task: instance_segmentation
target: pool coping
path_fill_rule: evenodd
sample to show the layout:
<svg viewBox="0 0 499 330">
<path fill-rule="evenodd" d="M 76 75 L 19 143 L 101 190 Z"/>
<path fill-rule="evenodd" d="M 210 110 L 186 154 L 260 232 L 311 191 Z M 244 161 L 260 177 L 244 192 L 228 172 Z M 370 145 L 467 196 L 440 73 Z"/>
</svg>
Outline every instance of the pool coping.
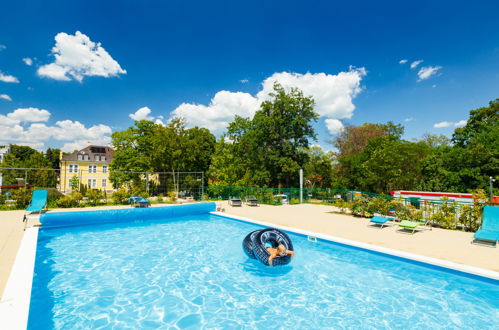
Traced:
<svg viewBox="0 0 499 330">
<path fill-rule="evenodd" d="M 2 297 L 0 303 L 0 318 L 5 329 L 27 329 L 29 310 L 34 269 L 39 227 L 28 227 L 25 231 L 22 239 L 10 274 Z"/>
<path fill-rule="evenodd" d="M 451 270 L 484 278 L 499 281 L 499 272 L 472 266 L 460 264 L 449 261 L 398 250 L 361 242 L 347 239 L 326 234 L 309 231 L 292 227 L 285 226 L 263 221 L 248 218 L 221 212 L 210 212 L 211 214 L 231 219 L 257 224 L 263 226 L 277 228 L 286 231 L 306 236 L 310 236 L 324 240 L 365 250 L 373 251 L 382 254 L 396 257 L 429 265 Z"/>
</svg>

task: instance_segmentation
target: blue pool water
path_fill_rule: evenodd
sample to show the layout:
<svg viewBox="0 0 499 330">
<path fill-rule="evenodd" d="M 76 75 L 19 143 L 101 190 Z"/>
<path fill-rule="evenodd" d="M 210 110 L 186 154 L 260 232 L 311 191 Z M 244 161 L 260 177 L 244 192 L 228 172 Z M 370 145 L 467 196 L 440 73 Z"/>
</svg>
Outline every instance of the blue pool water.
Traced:
<svg viewBox="0 0 499 330">
<path fill-rule="evenodd" d="M 331 328 L 417 328 L 421 329 L 450 328 L 486 329 L 496 327 L 499 319 L 499 285 L 492 281 L 484 281 L 340 245 L 325 242 L 313 243 L 301 236 L 291 235 L 295 248 L 296 256 L 290 265 L 278 268 L 269 268 L 247 258 L 240 245 L 247 233 L 258 228 L 257 226 L 207 214 L 200 214 L 175 219 L 141 222 L 42 229 L 39 236 L 29 320 L 29 329 L 78 329 L 101 328 L 127 329 L 170 328 L 281 328 L 304 329 Z"/>
</svg>

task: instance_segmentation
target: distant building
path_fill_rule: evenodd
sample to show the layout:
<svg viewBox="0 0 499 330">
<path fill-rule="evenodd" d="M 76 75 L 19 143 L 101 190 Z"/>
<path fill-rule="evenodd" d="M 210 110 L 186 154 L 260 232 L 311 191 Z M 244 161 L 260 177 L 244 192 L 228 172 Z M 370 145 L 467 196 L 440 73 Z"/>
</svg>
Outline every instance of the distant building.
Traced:
<svg viewBox="0 0 499 330">
<path fill-rule="evenodd" d="M 0 146 L 0 163 L 2 162 L 4 157 L 10 150 L 10 146 L 8 145 L 6 146 Z M 0 173 L 0 174 L 0 194 L 2 191 L 3 180 L 2 173 Z"/>
<path fill-rule="evenodd" d="M 10 146 L 8 145 L 6 146 L 0 146 L 0 164 L 3 160 L 4 156 L 8 153 L 9 153 L 10 149 Z"/>
<path fill-rule="evenodd" d="M 89 188 L 106 190 L 107 191 L 113 191 L 112 186 L 109 180 L 109 166 L 113 158 L 114 150 L 107 146 L 96 146 L 92 145 L 68 155 L 61 155 L 60 162 L 60 191 L 66 193 L 71 192 L 71 179 L 76 176 L 80 184 L 84 184 Z"/>
</svg>

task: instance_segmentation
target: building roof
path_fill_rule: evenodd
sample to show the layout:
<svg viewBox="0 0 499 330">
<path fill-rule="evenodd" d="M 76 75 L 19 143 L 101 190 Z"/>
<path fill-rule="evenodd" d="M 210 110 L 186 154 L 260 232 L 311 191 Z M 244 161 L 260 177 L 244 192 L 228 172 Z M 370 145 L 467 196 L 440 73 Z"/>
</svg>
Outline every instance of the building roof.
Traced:
<svg viewBox="0 0 499 330">
<path fill-rule="evenodd" d="M 96 162 L 94 161 L 104 162 L 108 163 L 112 161 L 115 150 L 110 147 L 106 146 L 91 145 L 87 147 L 78 151 L 76 151 L 68 155 L 62 155 L 61 161 L 75 161 L 82 162 L 80 161 L 89 162 Z M 78 155 L 89 155 L 88 159 L 78 159 Z M 105 156 L 105 160 L 100 160 L 100 156 Z M 98 160 L 95 156 L 99 156 Z"/>
</svg>

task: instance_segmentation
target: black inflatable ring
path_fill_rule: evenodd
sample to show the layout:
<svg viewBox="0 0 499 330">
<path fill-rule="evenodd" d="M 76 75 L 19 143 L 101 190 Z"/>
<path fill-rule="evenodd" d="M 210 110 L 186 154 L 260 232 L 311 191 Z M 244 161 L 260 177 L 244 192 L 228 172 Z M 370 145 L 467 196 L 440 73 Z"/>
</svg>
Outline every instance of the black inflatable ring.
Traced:
<svg viewBox="0 0 499 330">
<path fill-rule="evenodd" d="M 288 250 L 293 251 L 293 246 L 289 236 L 285 233 L 277 229 L 273 228 L 266 229 L 260 230 L 259 231 L 250 233 L 247 237 L 249 236 L 251 240 L 252 246 L 252 250 L 254 257 L 265 265 L 269 265 L 269 260 L 270 254 L 267 249 L 265 244 L 270 243 L 274 249 L 281 244 Z M 283 256 L 278 256 L 274 258 L 272 262 L 272 266 L 278 266 L 287 265 L 291 260 L 291 256 L 287 254 Z"/>
<path fill-rule="evenodd" d="M 253 252 L 252 236 L 256 235 L 260 230 L 256 230 L 248 234 L 244 239 L 242 243 L 242 246 L 245 253 L 248 257 L 252 259 L 256 259 L 256 258 Z"/>
</svg>

